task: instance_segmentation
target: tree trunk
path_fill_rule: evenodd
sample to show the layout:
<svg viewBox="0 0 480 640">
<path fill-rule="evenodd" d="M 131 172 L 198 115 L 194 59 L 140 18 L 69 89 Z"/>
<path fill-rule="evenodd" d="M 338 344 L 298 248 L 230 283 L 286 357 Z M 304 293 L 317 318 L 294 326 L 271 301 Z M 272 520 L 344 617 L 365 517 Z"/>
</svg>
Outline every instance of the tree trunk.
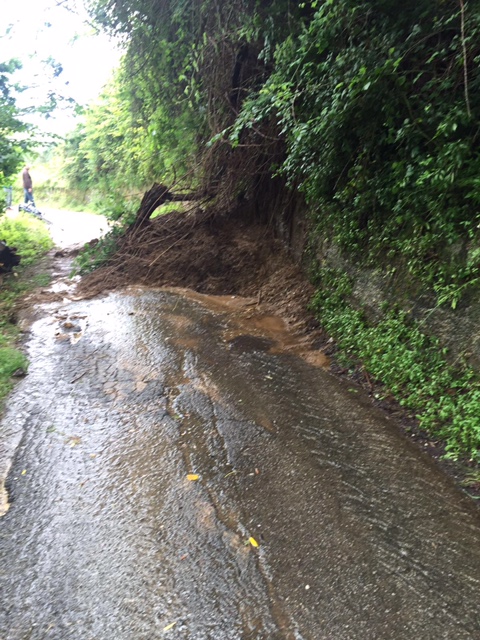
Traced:
<svg viewBox="0 0 480 640">
<path fill-rule="evenodd" d="M 148 221 L 153 212 L 160 206 L 173 199 L 167 187 L 163 185 L 155 183 L 149 190 L 145 192 L 135 219 L 130 228 L 131 232 L 144 226 Z"/>
<path fill-rule="evenodd" d="M 168 202 L 180 202 L 185 201 L 198 200 L 205 196 L 205 194 L 191 193 L 193 194 L 177 194 L 170 192 L 168 188 L 164 185 L 155 183 L 144 195 L 134 221 L 130 227 L 129 231 L 134 231 L 143 227 L 147 224 L 153 212 L 160 206 Z"/>
</svg>

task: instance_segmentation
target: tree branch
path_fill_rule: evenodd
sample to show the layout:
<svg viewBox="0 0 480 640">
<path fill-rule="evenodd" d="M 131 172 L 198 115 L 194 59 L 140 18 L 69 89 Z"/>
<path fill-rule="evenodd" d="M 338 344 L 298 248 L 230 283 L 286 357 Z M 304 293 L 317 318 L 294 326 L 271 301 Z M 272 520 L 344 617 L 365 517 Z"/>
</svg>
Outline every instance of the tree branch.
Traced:
<svg viewBox="0 0 480 640">
<path fill-rule="evenodd" d="M 468 74 L 467 56 L 467 52 L 465 34 L 465 7 L 464 0 L 459 0 L 460 9 L 461 27 L 461 40 L 463 55 L 464 83 L 464 88 L 465 100 L 468 118 L 472 117 L 471 116 L 471 111 L 469 95 Z"/>
</svg>

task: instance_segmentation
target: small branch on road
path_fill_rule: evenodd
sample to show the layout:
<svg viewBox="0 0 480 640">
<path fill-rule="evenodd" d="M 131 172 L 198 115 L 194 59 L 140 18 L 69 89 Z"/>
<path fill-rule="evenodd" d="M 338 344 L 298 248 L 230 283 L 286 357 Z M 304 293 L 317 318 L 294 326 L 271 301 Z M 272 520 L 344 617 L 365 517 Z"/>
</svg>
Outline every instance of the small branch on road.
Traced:
<svg viewBox="0 0 480 640">
<path fill-rule="evenodd" d="M 87 371 L 85 371 L 82 373 L 72 380 L 71 379 L 71 384 L 72 384 L 79 380 L 83 377 L 89 372 Z"/>
</svg>

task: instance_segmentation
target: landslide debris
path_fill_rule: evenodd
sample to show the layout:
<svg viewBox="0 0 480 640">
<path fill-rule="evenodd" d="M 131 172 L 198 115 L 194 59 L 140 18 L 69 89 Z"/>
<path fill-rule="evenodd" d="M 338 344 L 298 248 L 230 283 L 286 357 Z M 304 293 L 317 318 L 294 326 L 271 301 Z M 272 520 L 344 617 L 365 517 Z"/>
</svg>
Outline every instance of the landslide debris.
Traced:
<svg viewBox="0 0 480 640">
<path fill-rule="evenodd" d="M 190 288 L 200 293 L 254 297 L 272 312 L 281 316 L 290 328 L 299 333 L 309 335 L 312 343 L 320 339 L 321 332 L 317 322 L 306 309 L 314 290 L 269 226 L 245 221 L 238 217 L 212 215 L 198 208 L 192 212 L 177 211 L 149 220 L 147 224 L 126 234 L 122 239 L 117 251 L 104 266 L 83 277 L 79 287 L 79 294 L 90 297 L 106 291 L 133 284 L 153 286 L 170 286 Z"/>
</svg>

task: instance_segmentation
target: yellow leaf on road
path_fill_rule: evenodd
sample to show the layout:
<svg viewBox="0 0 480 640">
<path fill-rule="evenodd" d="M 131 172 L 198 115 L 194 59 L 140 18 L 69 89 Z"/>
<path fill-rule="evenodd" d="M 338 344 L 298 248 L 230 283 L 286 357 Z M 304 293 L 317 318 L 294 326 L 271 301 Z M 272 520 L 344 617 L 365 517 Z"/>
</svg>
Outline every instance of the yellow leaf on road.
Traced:
<svg viewBox="0 0 480 640">
<path fill-rule="evenodd" d="M 21 473 L 21 475 L 26 475 L 27 471 L 25 470 L 24 469 Z"/>
<path fill-rule="evenodd" d="M 163 631 L 165 632 L 168 631 L 174 627 L 177 623 L 178 622 L 174 622 L 164 627 Z"/>
<path fill-rule="evenodd" d="M 195 474 L 187 474 L 187 479 L 191 481 L 195 481 L 199 479 L 199 475 Z"/>
<path fill-rule="evenodd" d="M 257 541 L 252 537 L 250 537 L 248 541 L 253 547 L 257 548 L 259 545 Z"/>
</svg>

